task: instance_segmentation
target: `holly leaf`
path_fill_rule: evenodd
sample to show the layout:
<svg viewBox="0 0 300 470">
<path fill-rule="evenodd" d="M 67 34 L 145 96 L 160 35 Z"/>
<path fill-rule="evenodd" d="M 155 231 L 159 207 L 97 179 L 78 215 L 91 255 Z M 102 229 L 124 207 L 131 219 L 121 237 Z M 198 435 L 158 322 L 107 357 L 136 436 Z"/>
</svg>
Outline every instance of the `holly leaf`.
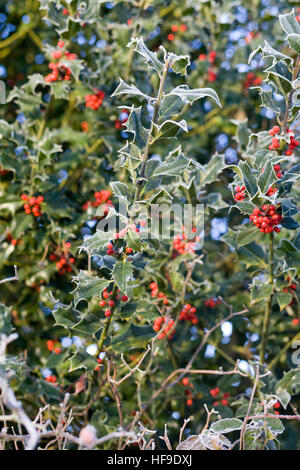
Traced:
<svg viewBox="0 0 300 470">
<path fill-rule="evenodd" d="M 133 274 L 133 268 L 130 262 L 125 259 L 117 262 L 114 266 L 112 273 L 112 275 L 117 285 L 121 291 L 127 293 L 128 283 Z"/>
</svg>

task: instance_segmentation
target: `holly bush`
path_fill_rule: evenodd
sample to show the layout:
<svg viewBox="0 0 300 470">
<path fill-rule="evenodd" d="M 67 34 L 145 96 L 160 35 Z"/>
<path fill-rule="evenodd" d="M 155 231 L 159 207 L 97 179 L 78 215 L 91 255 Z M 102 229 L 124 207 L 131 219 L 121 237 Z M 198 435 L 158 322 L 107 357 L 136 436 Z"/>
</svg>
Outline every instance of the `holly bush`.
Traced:
<svg viewBox="0 0 300 470">
<path fill-rule="evenodd" d="M 299 199 L 300 17 L 296 2 L 277 0 L 236 1 L 144 0 L 57 0 L 6 1 L 0 11 L 0 73 L 7 96 L 0 108 L 0 226 L 1 230 L 0 273 L 1 296 L 0 315 L 0 449 L 102 449 L 257 450 L 298 449 L 300 373 L 297 349 L 300 343 L 299 279 L 300 263 Z"/>
</svg>

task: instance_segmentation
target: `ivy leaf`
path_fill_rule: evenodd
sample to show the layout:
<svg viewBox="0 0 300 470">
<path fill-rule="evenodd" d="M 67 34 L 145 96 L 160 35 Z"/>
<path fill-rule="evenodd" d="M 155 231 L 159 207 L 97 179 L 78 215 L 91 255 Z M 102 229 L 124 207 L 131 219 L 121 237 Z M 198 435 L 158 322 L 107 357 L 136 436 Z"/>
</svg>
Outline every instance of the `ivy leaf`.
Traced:
<svg viewBox="0 0 300 470">
<path fill-rule="evenodd" d="M 92 297 L 101 295 L 104 289 L 108 287 L 110 281 L 89 275 L 86 271 L 80 271 L 78 276 L 74 277 L 73 276 L 73 280 L 76 284 L 76 288 L 73 292 L 75 299 L 75 307 L 82 300 L 86 300 L 92 298 Z"/>
<path fill-rule="evenodd" d="M 121 291 L 127 293 L 128 282 L 131 277 L 132 277 L 133 273 L 133 268 L 130 262 L 129 262 L 125 259 L 121 261 L 118 261 L 114 266 L 114 268 L 112 272 L 112 275 L 117 285 Z"/>
<path fill-rule="evenodd" d="M 141 37 L 139 38 L 132 38 L 128 45 L 128 47 L 130 47 L 134 46 L 134 50 L 144 57 L 145 60 L 149 67 L 155 70 L 159 73 L 163 72 L 164 65 L 158 58 L 156 53 L 149 50 L 145 44 L 143 38 Z"/>
</svg>

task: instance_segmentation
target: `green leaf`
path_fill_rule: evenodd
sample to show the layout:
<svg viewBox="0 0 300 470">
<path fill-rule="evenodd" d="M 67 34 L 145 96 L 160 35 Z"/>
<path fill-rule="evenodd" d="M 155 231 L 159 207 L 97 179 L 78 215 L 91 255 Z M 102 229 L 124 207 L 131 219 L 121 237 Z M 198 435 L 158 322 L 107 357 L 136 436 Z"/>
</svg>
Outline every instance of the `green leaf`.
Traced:
<svg viewBox="0 0 300 470">
<path fill-rule="evenodd" d="M 276 391 L 276 396 L 284 408 L 285 410 L 291 399 L 291 396 L 286 390 Z"/>
<path fill-rule="evenodd" d="M 169 57 L 171 60 L 171 67 L 174 72 L 183 76 L 187 75 L 187 68 L 190 64 L 190 60 L 189 56 L 178 55 L 172 54 L 174 53 L 169 53 Z"/>
<path fill-rule="evenodd" d="M 277 293 L 275 296 L 276 299 L 279 305 L 281 311 L 289 305 L 293 297 L 292 296 L 290 293 Z"/>
<path fill-rule="evenodd" d="M 110 281 L 96 277 L 92 276 L 84 271 L 80 271 L 78 276 L 73 277 L 73 281 L 77 284 L 75 289 L 73 292 L 75 299 L 75 306 L 82 300 L 86 300 L 91 298 L 95 296 L 100 296 L 104 289 L 108 287 Z"/>
<path fill-rule="evenodd" d="M 243 425 L 243 421 L 239 419 L 235 418 L 230 418 L 226 419 L 222 419 L 215 422 L 211 425 L 210 430 L 217 433 L 223 433 L 221 434 L 227 433 L 241 429 Z"/>
<path fill-rule="evenodd" d="M 277 382 L 276 389 L 276 394 L 280 393 L 284 390 L 291 394 L 293 394 L 295 386 L 300 384 L 300 369 L 298 368 L 296 369 L 292 369 L 285 373 L 284 374 L 282 378 Z"/>
<path fill-rule="evenodd" d="M 166 97 L 172 95 L 178 96 L 184 104 L 193 104 L 197 100 L 201 99 L 205 97 L 208 97 L 212 99 L 221 107 L 221 102 L 220 104 L 219 98 L 217 94 L 213 89 L 209 88 L 205 88 L 191 89 L 186 85 L 180 85 L 173 89 Z"/>
<path fill-rule="evenodd" d="M 273 290 L 273 286 L 266 282 L 261 281 L 259 278 L 255 278 L 251 285 L 250 284 L 251 296 L 251 303 L 255 303 L 261 300 L 265 300 L 267 298 L 272 294 Z"/>
<path fill-rule="evenodd" d="M 141 149 L 145 147 L 149 132 L 146 128 L 142 126 L 141 121 L 141 113 L 142 107 L 136 108 L 132 107 L 127 109 L 130 109 L 130 113 L 127 120 L 124 124 L 124 128 L 129 132 L 130 132 L 134 135 L 133 142 L 135 142 L 137 146 Z"/>
<path fill-rule="evenodd" d="M 262 193 L 265 194 L 268 190 L 270 186 L 272 186 L 275 181 L 277 181 L 277 178 L 273 168 L 274 163 L 270 160 L 268 160 L 263 170 L 258 179 L 258 185 Z"/>
<path fill-rule="evenodd" d="M 101 230 L 97 230 L 94 235 L 90 237 L 85 239 L 81 247 L 80 248 L 85 251 L 89 253 L 98 253 L 106 249 L 108 242 L 112 241 L 114 236 L 114 232 L 111 231 L 105 232 Z"/>
<path fill-rule="evenodd" d="M 0 304 L 0 337 L 3 333 L 4 335 L 8 335 L 14 330 L 13 326 L 11 322 L 12 317 L 11 316 L 11 308 L 9 308 L 2 304 Z"/>
<path fill-rule="evenodd" d="M 124 352 L 134 348 L 140 348 L 145 346 L 155 335 L 153 328 L 149 326 L 137 326 L 131 323 L 125 330 L 121 335 L 116 336 L 115 335 L 111 341 L 111 346 L 114 352 Z"/>
<path fill-rule="evenodd" d="M 131 248 L 136 252 L 138 252 L 142 251 L 142 245 L 141 240 L 138 234 L 130 228 L 129 228 L 126 235 L 126 241 L 127 245 Z"/>
<path fill-rule="evenodd" d="M 147 100 L 149 103 L 153 98 L 145 94 L 135 86 L 133 85 L 129 85 L 124 81 L 120 78 L 120 83 L 114 92 L 111 96 L 116 96 L 122 94 L 127 94 L 135 96 L 140 96 Z"/>
<path fill-rule="evenodd" d="M 256 179 L 253 172 L 251 168 L 248 164 L 247 162 L 240 162 L 239 166 L 242 176 L 243 181 L 247 191 L 252 198 L 256 195 L 258 188 L 256 183 Z"/>
<path fill-rule="evenodd" d="M 79 350 L 69 359 L 70 361 L 70 365 L 69 372 L 70 372 L 83 368 L 87 370 L 93 371 L 98 364 L 96 358 L 90 355 L 83 350 Z"/>
<path fill-rule="evenodd" d="M 112 275 L 117 285 L 121 291 L 127 293 L 128 283 L 133 274 L 133 268 L 130 262 L 125 259 L 121 261 L 118 261 L 114 266 L 114 268 L 112 272 Z"/>
<path fill-rule="evenodd" d="M 251 267 L 256 266 L 260 268 L 261 269 L 265 268 L 267 265 L 267 259 L 265 254 L 261 246 L 260 246 L 254 242 L 251 243 L 238 249 L 238 254 L 240 261 L 244 262 L 248 268 Z"/>
<path fill-rule="evenodd" d="M 218 179 L 218 176 L 221 172 L 226 166 L 224 156 L 219 154 L 214 154 L 206 165 L 199 169 L 200 184 L 201 186 L 205 186 L 206 184 L 210 184 Z"/>
<path fill-rule="evenodd" d="M 114 194 L 117 196 L 121 196 L 126 198 L 127 199 L 129 195 L 128 190 L 128 185 L 126 185 L 123 183 L 119 181 L 113 181 L 115 182 L 111 182 L 110 185 Z"/>
<path fill-rule="evenodd" d="M 243 214 L 250 215 L 253 213 L 253 210 L 256 206 L 252 202 L 248 201 L 239 201 L 232 207 L 237 207 Z"/>
<path fill-rule="evenodd" d="M 285 429 L 284 426 L 280 420 L 281 419 L 275 418 L 266 418 L 264 421 L 266 425 L 270 430 L 272 433 L 279 434 L 283 433 Z M 254 421 L 255 423 L 255 420 Z"/>
<path fill-rule="evenodd" d="M 159 137 L 168 138 L 175 137 L 181 129 L 185 132 L 188 132 L 188 129 L 187 124 L 185 120 L 177 121 L 169 120 L 165 120 L 161 125 L 155 126 L 157 130 L 157 136 L 156 134 L 155 139 L 156 141 Z"/>
<path fill-rule="evenodd" d="M 56 304 L 52 313 L 54 317 L 56 323 L 55 324 L 59 326 L 63 326 L 64 328 L 69 329 L 74 327 L 81 321 L 82 317 L 80 313 L 80 312 L 74 310 L 74 308 L 72 304 L 68 305 L 64 305 L 59 303 L 60 304 Z"/>
<path fill-rule="evenodd" d="M 275 63 L 270 67 L 265 70 L 265 71 L 268 75 L 268 79 L 270 79 L 281 87 L 282 91 L 284 94 L 289 93 L 292 89 L 292 76 L 291 72 L 290 72 L 287 64 L 283 61 L 277 61 L 279 62 Z"/>
<path fill-rule="evenodd" d="M 281 13 L 279 16 L 279 21 L 282 28 L 288 35 L 293 34 L 300 34 L 300 27 L 297 20 L 295 16 L 294 10 L 293 9 L 290 13 L 282 15 Z"/>
<path fill-rule="evenodd" d="M 249 57 L 248 63 L 250 63 L 254 56 L 258 53 L 262 53 L 264 58 L 268 58 L 268 57 L 272 58 L 276 58 L 278 60 L 284 60 L 288 62 L 292 61 L 291 57 L 288 56 L 275 49 L 266 41 L 264 41 L 264 45 L 259 45 L 258 48 L 253 51 L 252 52 Z"/>
<path fill-rule="evenodd" d="M 298 53 L 296 54 L 300 54 L 300 34 L 289 34 L 287 38 L 291 47 Z"/>
<path fill-rule="evenodd" d="M 128 47 L 134 47 L 134 50 L 144 57 L 145 61 L 149 67 L 155 70 L 159 73 L 163 72 L 164 64 L 157 58 L 157 54 L 155 52 L 151 52 L 146 46 L 142 37 L 138 38 L 132 38 L 128 45 Z"/>
<path fill-rule="evenodd" d="M 258 236 L 260 232 L 259 231 L 256 226 L 252 227 L 246 226 L 239 231 L 237 235 L 236 240 L 238 247 L 241 246 L 247 245 L 257 239 Z"/>
<path fill-rule="evenodd" d="M 163 175 L 168 176 L 178 176 L 187 168 L 191 161 L 191 160 L 187 158 L 181 153 L 180 153 L 177 158 L 174 159 L 170 161 L 168 161 L 156 167 L 153 173 L 153 176 L 159 176 Z"/>
</svg>

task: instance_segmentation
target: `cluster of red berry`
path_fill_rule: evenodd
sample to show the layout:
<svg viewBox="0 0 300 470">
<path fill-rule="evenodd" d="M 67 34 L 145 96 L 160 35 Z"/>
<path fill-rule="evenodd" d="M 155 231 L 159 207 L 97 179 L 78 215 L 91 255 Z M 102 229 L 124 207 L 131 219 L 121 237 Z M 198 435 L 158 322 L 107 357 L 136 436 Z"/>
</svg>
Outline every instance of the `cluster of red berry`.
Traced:
<svg viewBox="0 0 300 470">
<path fill-rule="evenodd" d="M 63 51 L 64 45 L 64 41 L 60 40 L 57 44 L 59 49 L 52 52 L 52 57 L 54 60 L 58 60 L 58 62 L 50 62 L 49 67 L 52 72 L 45 77 L 46 82 L 65 81 L 63 80 L 69 81 L 71 78 L 71 70 L 68 66 L 62 65 L 59 61 L 59 59 L 63 58 L 67 60 L 74 60 L 77 58 L 77 54 L 71 53 L 67 50 Z"/>
<path fill-rule="evenodd" d="M 269 233 L 274 232 L 279 233 L 280 229 L 278 226 L 282 220 L 282 215 L 278 212 L 280 209 L 280 205 L 277 206 L 265 204 L 260 208 L 255 208 L 250 216 L 252 223 L 258 227 L 262 233 Z"/>
<path fill-rule="evenodd" d="M 268 148 L 271 150 L 279 149 L 280 145 L 280 139 L 275 135 L 280 133 L 280 129 L 277 125 L 273 127 L 273 128 L 269 130 L 269 135 L 271 135 L 272 139 L 271 143 Z M 286 156 L 290 156 L 293 154 L 293 150 L 298 146 L 300 142 L 294 138 L 295 136 L 294 132 L 287 129 L 287 133 L 289 134 L 290 138 L 290 142 L 288 148 L 285 152 Z"/>
<path fill-rule="evenodd" d="M 176 37 L 174 33 L 183 32 L 185 32 L 187 30 L 187 26 L 185 24 L 177 25 L 175 24 L 171 26 L 171 31 L 167 36 L 167 38 L 170 42 L 171 41 L 175 40 L 175 36 Z"/>
<path fill-rule="evenodd" d="M 182 321 L 189 321 L 193 323 L 193 324 L 197 324 L 198 322 L 198 320 L 196 316 L 196 308 L 194 307 L 190 304 L 186 304 L 183 308 L 180 313 L 179 320 Z"/>
<path fill-rule="evenodd" d="M 47 340 L 46 346 L 47 344 L 47 348 L 50 352 L 54 352 L 56 354 L 60 354 L 61 352 L 61 348 L 59 346 L 59 342 L 56 340 Z"/>
<path fill-rule="evenodd" d="M 115 300 L 112 299 L 113 291 L 108 292 L 107 288 L 105 288 L 100 297 L 102 297 L 100 301 L 99 302 L 99 306 L 102 308 L 106 308 L 105 312 L 104 313 L 105 317 L 110 317 L 112 313 L 111 309 L 115 306 Z M 121 296 L 121 301 L 123 302 L 127 302 L 128 300 L 128 296 L 124 294 L 124 295 Z M 119 293 L 116 297 L 116 299 L 120 299 Z M 118 293 L 120 292 L 118 289 Z"/>
<path fill-rule="evenodd" d="M 216 59 L 217 55 L 216 51 L 211 51 L 207 54 L 201 53 L 198 57 L 199 60 L 202 61 L 207 61 L 210 63 L 209 64 L 213 65 Z M 210 66 L 208 69 L 207 74 L 207 78 L 209 82 L 215 82 L 217 78 L 217 75 L 213 68 Z"/>
<path fill-rule="evenodd" d="M 173 247 L 174 252 L 173 253 L 172 257 L 174 258 L 180 255 L 187 253 L 192 253 L 194 252 L 196 248 L 195 243 L 200 241 L 200 237 L 196 237 L 192 240 L 187 240 L 187 236 L 185 232 L 185 228 L 183 225 L 182 230 L 183 230 L 182 234 L 177 234 L 174 236 Z M 191 230 L 195 233 L 198 229 L 194 228 Z"/>
<path fill-rule="evenodd" d="M 57 385 L 57 380 L 56 376 L 52 375 L 48 375 L 45 379 L 46 381 L 51 383 Z"/>
<path fill-rule="evenodd" d="M 230 396 L 231 395 L 227 392 L 222 394 L 224 395 L 220 396 L 220 389 L 217 387 L 210 390 L 210 393 L 213 398 L 216 398 L 217 396 L 218 400 L 214 402 L 213 401 L 213 406 L 217 406 L 220 404 L 224 405 L 222 406 L 227 406 L 229 403 L 228 399 Z"/>
<path fill-rule="evenodd" d="M 240 185 L 236 186 L 234 190 L 235 192 L 234 198 L 236 202 L 240 202 L 244 201 L 246 197 L 245 190 L 245 186 L 238 186 Z M 276 173 L 277 178 L 282 178 L 282 174 L 280 165 L 276 164 L 273 168 Z M 270 186 L 266 194 L 267 196 L 271 196 L 277 191 L 276 187 Z M 264 171 L 264 170 L 265 169 L 261 170 Z"/>
<path fill-rule="evenodd" d="M 292 293 L 292 295 L 297 288 L 297 286 L 296 282 L 292 282 L 291 284 L 291 280 L 289 276 L 287 277 L 287 281 L 289 284 L 288 286 L 283 288 L 283 292 L 288 293 Z"/>
<path fill-rule="evenodd" d="M 94 194 L 95 201 L 88 201 L 82 205 L 83 209 L 86 210 L 91 206 L 92 207 L 98 207 L 103 204 L 106 204 L 103 208 L 104 214 L 105 216 L 108 212 L 108 208 L 112 206 L 112 202 L 110 199 L 112 195 L 110 190 L 103 190 L 99 191 L 96 191 Z"/>
<path fill-rule="evenodd" d="M 116 252 L 114 248 L 114 246 L 112 242 L 109 242 L 107 246 L 107 253 L 108 255 L 112 255 L 116 254 Z M 131 254 L 133 251 L 134 250 L 130 247 L 126 247 L 125 249 L 125 253 L 127 254 Z"/>
<path fill-rule="evenodd" d="M 154 298 L 158 297 L 161 301 L 162 300 L 164 305 L 167 305 L 168 303 L 167 295 L 162 292 L 160 292 L 158 286 L 156 282 L 151 282 L 149 288 L 150 286 L 151 292 L 151 297 Z"/>
<path fill-rule="evenodd" d="M 205 301 L 204 303 L 206 307 L 214 308 L 215 306 L 220 304 L 221 302 L 221 300 L 214 297 L 212 298 L 211 298 Z"/>
<path fill-rule="evenodd" d="M 288 151 L 287 149 L 285 153 L 287 156 L 291 156 L 293 154 L 293 150 L 298 146 L 299 146 L 299 140 L 295 140 L 293 132 L 288 130 L 288 134 L 290 134 L 290 141 Z"/>
<path fill-rule="evenodd" d="M 13 238 L 13 237 L 9 231 L 6 232 L 6 237 L 7 241 L 11 243 L 11 245 L 14 245 L 15 246 L 19 244 L 22 244 L 22 239 L 17 239 Z"/>
<path fill-rule="evenodd" d="M 89 94 L 85 96 L 85 104 L 86 108 L 90 108 L 94 110 L 97 110 L 102 104 L 105 97 L 105 93 L 101 90 L 96 90 L 95 88 L 95 93 L 93 94 Z"/>
<path fill-rule="evenodd" d="M 73 270 L 73 266 L 75 262 L 75 260 L 71 253 L 69 253 L 69 249 L 71 248 L 71 243 L 69 242 L 63 242 L 63 244 L 62 248 L 58 246 L 55 252 L 56 253 L 51 253 L 49 256 L 50 261 L 55 262 L 56 262 L 56 266 L 59 275 L 63 275 L 67 272 L 72 272 Z"/>
<path fill-rule="evenodd" d="M 248 45 L 250 43 L 255 36 L 255 33 L 251 31 L 250 32 L 249 31 L 245 37 L 245 41 Z"/>
<path fill-rule="evenodd" d="M 244 88 L 247 89 L 253 86 L 257 86 L 261 84 L 262 83 L 262 79 L 261 78 L 256 76 L 253 72 L 249 72 L 246 77 L 246 79 L 244 83 Z"/>
<path fill-rule="evenodd" d="M 168 317 L 164 316 L 160 317 L 159 317 L 154 320 L 153 328 L 155 332 L 160 332 L 158 331 L 163 330 L 158 334 L 158 339 L 162 339 L 166 337 L 170 340 L 172 339 L 175 333 L 175 329 L 174 331 L 173 328 L 175 321 L 172 319 Z"/>
<path fill-rule="evenodd" d="M 123 109 L 120 114 L 118 119 L 116 119 L 115 124 L 115 128 L 118 129 L 122 129 L 122 128 L 127 121 L 128 120 L 129 112 L 127 109 Z"/>
<path fill-rule="evenodd" d="M 236 202 L 243 201 L 245 198 L 245 187 L 244 185 L 242 186 L 236 186 L 235 189 L 235 195 L 234 197 Z"/>
<path fill-rule="evenodd" d="M 88 132 L 90 128 L 90 126 L 88 122 L 86 121 L 82 121 L 81 124 L 81 128 L 83 132 Z"/>
<path fill-rule="evenodd" d="M 211 51 L 207 54 L 201 53 L 198 57 L 199 60 L 202 61 L 207 61 L 212 64 L 214 63 L 217 56 L 217 52 L 215 51 Z"/>
<path fill-rule="evenodd" d="M 273 406 L 274 412 L 277 416 L 278 415 L 281 414 L 277 411 L 281 406 L 280 402 L 277 401 Z"/>
<path fill-rule="evenodd" d="M 191 390 L 187 389 L 185 389 L 185 395 L 191 398 L 187 398 L 186 403 L 186 405 L 190 407 L 191 406 L 193 405 L 192 392 Z M 189 386 L 192 390 L 194 387 L 194 386 L 189 380 L 187 377 L 184 377 L 182 380 L 182 385 L 186 387 Z"/>
<path fill-rule="evenodd" d="M 41 196 L 33 197 L 35 196 L 30 197 L 26 194 L 25 193 L 21 195 L 21 198 L 25 203 L 23 207 L 26 214 L 31 214 L 31 213 L 36 217 L 40 217 L 42 214 L 41 209 L 41 205 L 44 201 L 44 197 L 40 195 Z"/>
</svg>

